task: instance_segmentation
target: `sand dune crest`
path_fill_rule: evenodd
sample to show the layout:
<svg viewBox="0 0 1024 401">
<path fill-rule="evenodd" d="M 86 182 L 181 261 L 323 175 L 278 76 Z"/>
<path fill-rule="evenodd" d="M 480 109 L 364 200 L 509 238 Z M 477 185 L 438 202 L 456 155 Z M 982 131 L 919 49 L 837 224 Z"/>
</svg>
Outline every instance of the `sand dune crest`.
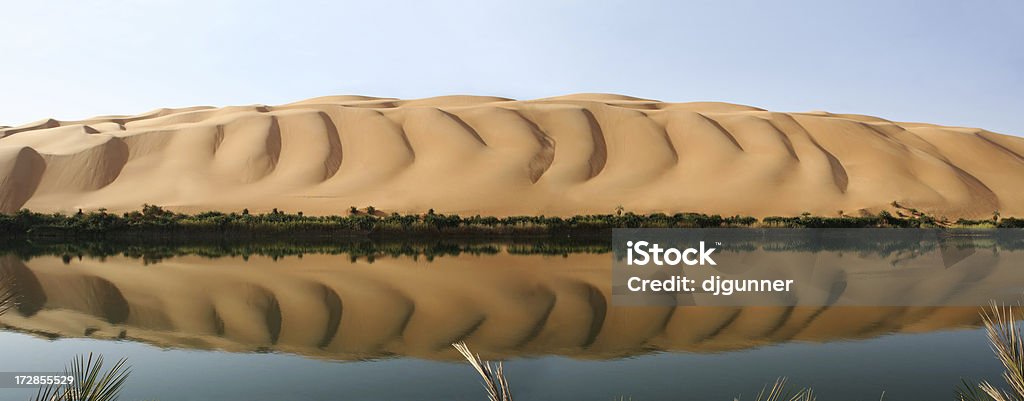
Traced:
<svg viewBox="0 0 1024 401">
<path fill-rule="evenodd" d="M 262 105 L 160 109 L 135 116 L 107 116 L 78 121 L 47 120 L 0 130 L 0 212 L 11 212 L 23 207 L 41 211 L 71 211 L 102 208 L 118 211 L 138 208 L 144 202 L 186 211 L 250 209 L 257 212 L 275 208 L 312 214 L 343 214 L 349 206 L 372 206 L 388 212 L 419 213 L 431 208 L 440 212 L 483 215 L 611 213 L 619 205 L 637 212 L 695 212 L 760 216 L 873 212 L 887 209 L 892 201 L 949 219 L 987 217 L 997 209 L 1005 216 L 1024 216 L 1024 139 L 977 129 L 894 122 L 875 117 L 822 112 L 778 113 L 747 106 L 711 102 L 668 103 L 619 95 L 580 94 L 525 101 L 483 96 L 449 96 L 412 100 L 350 96 L 328 96 L 277 106 Z"/>
</svg>

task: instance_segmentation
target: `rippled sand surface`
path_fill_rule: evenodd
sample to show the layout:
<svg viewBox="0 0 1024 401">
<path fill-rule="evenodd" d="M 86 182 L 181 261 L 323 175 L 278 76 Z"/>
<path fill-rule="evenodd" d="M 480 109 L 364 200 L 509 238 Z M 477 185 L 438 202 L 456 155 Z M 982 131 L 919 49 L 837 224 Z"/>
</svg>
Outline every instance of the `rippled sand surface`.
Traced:
<svg viewBox="0 0 1024 401">
<path fill-rule="evenodd" d="M 495 97 L 455 96 L 410 100 L 332 95 L 289 104 L 161 109 L 135 116 L 107 116 L 78 121 L 46 120 L 24 126 L 0 129 L 0 212 L 12 212 L 24 207 L 39 211 L 134 210 L 146 202 L 184 211 L 267 211 L 273 208 L 316 214 L 344 214 L 350 206 L 373 206 L 385 212 L 422 213 L 431 208 L 444 213 L 495 215 L 568 215 L 613 212 L 618 205 L 635 212 L 695 212 L 760 216 L 878 212 L 894 201 L 939 217 L 989 217 L 997 209 L 1005 216 L 1024 216 L 1024 139 L 977 129 L 890 121 L 875 117 L 818 112 L 786 113 L 724 103 L 669 103 L 618 95 L 582 94 L 523 101 Z"/>
</svg>

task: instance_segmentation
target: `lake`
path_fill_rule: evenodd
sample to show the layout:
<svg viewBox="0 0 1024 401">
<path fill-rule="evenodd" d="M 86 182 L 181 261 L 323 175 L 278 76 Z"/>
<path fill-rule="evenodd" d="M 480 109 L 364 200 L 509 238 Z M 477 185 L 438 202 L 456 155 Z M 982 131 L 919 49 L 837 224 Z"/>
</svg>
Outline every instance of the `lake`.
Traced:
<svg viewBox="0 0 1024 401">
<path fill-rule="evenodd" d="M 989 349 L 976 306 L 913 305 L 683 306 L 617 306 L 611 299 L 612 254 L 607 244 L 474 244 L 299 246 L 234 245 L 194 247 L 45 246 L 13 249 L 0 258 L 0 269 L 14 278 L 21 305 L 0 318 L 0 371 L 59 371 L 75 354 L 102 353 L 110 362 L 125 356 L 134 369 L 121 399 L 204 400 L 485 400 L 476 374 L 449 345 L 464 340 L 485 359 L 505 361 L 506 373 L 517 400 L 613 400 L 711 400 L 754 399 L 759 388 L 784 375 L 795 385 L 813 387 L 823 400 L 878 400 L 884 390 L 886 399 L 953 399 L 953 387 L 964 377 L 1000 382 L 1001 367 Z M 962 281 L 961 289 L 1014 281 L 1021 241 L 971 240 L 975 250 L 943 269 Z M 914 259 L 907 250 L 879 253 L 863 249 L 778 249 L 756 245 L 738 252 L 783 252 L 787 257 L 852 258 L 881 261 Z M 0 399 L 29 399 L 34 389 L 0 389 Z M 992 266 L 980 274 L 971 261 L 994 257 Z M 905 286 L 878 291 L 902 291 Z"/>
</svg>

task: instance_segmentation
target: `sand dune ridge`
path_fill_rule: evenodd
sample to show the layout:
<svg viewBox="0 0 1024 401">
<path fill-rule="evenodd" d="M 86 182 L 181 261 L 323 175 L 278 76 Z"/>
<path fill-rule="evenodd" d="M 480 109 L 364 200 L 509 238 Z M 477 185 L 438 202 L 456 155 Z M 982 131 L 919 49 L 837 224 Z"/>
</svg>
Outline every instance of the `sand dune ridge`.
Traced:
<svg viewBox="0 0 1024 401">
<path fill-rule="evenodd" d="M 23 207 L 41 211 L 91 209 L 130 210 L 148 202 L 186 211 L 279 209 L 316 214 L 344 214 L 349 206 L 372 206 L 390 212 L 447 212 L 492 215 L 529 214 L 562 215 L 611 212 L 619 205 L 637 212 L 695 212 L 762 216 L 878 212 L 894 201 L 940 216 L 983 218 L 998 210 L 1006 217 L 1024 214 L 1024 139 L 978 129 L 895 122 L 875 117 L 821 112 L 783 113 L 724 103 L 669 103 L 618 95 L 580 94 L 525 101 L 483 96 L 451 96 L 411 100 L 357 96 L 328 96 L 277 106 L 262 105 L 160 109 L 134 116 L 108 116 L 76 121 L 46 120 L 18 127 L 0 128 L 0 212 L 11 212 Z"/>
</svg>

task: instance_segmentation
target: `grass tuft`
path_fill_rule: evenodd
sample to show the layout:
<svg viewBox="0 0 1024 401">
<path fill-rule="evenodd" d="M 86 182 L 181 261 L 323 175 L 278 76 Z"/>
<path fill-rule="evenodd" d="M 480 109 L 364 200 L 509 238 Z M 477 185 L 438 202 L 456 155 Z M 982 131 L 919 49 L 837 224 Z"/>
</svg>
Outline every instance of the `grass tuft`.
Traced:
<svg viewBox="0 0 1024 401">
<path fill-rule="evenodd" d="M 759 393 L 755 401 L 814 401 L 816 398 L 811 388 L 803 388 L 793 391 L 788 384 L 788 379 L 784 377 L 780 377 L 770 386 L 764 386 Z M 736 397 L 733 401 L 740 401 L 740 397 Z"/>
</svg>

